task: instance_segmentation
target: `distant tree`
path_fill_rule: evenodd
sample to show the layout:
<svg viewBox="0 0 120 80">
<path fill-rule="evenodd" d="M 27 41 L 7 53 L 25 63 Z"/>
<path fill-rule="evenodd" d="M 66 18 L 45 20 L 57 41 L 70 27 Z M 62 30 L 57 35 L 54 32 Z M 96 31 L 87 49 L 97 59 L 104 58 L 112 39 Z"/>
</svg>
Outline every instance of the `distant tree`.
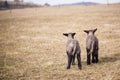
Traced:
<svg viewBox="0 0 120 80">
<path fill-rule="evenodd" d="M 50 6 L 50 4 L 46 3 L 45 2 L 44 6 Z"/>
<path fill-rule="evenodd" d="M 21 2 L 24 2 L 24 0 L 21 0 Z"/>
<path fill-rule="evenodd" d="M 24 0 L 16 0 L 19 2 L 24 2 Z"/>
<path fill-rule="evenodd" d="M 14 0 L 14 2 L 19 2 L 19 0 Z"/>
<path fill-rule="evenodd" d="M 0 1 L 0 7 L 4 6 L 3 5 L 3 1 Z"/>
<path fill-rule="evenodd" d="M 9 8 L 9 5 L 7 1 L 4 2 L 6 3 L 4 3 L 6 8 Z"/>
<path fill-rule="evenodd" d="M 6 1 L 0 1 L 0 8 L 7 9 L 9 8 L 8 2 Z"/>
</svg>

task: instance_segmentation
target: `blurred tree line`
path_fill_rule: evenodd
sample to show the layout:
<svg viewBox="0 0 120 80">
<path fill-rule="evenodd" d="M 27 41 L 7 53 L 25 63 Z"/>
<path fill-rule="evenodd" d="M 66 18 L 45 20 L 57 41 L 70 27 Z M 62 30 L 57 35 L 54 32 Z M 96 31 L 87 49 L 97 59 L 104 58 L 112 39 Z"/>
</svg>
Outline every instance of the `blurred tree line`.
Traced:
<svg viewBox="0 0 120 80">
<path fill-rule="evenodd" d="M 23 1 L 25 0 L 19 0 L 9 1 L 5 0 L 7 1 L 0 1 L 0 9 L 13 9 L 22 8 L 26 8 L 39 7 L 43 7 L 41 6 L 43 5 L 39 5 L 32 3 L 27 3 Z M 45 3 L 43 6 L 51 6 L 47 3 Z"/>
</svg>

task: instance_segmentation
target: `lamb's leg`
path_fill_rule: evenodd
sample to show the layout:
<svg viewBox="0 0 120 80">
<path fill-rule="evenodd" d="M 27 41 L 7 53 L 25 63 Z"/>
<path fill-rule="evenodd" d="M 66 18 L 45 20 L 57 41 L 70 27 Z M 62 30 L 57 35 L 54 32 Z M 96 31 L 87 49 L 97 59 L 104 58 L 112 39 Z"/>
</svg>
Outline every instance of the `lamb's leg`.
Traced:
<svg viewBox="0 0 120 80">
<path fill-rule="evenodd" d="M 96 61 L 97 64 L 99 60 L 98 59 L 98 51 L 97 49 L 95 54 L 97 55 L 95 55 Z"/>
<path fill-rule="evenodd" d="M 92 63 L 95 63 L 96 60 L 95 59 L 96 55 L 95 57 L 95 52 L 93 52 L 92 55 Z"/>
<path fill-rule="evenodd" d="M 87 65 L 88 65 L 92 64 L 90 63 L 91 61 L 90 60 L 91 54 L 89 54 L 90 50 L 87 49 Z"/>
<path fill-rule="evenodd" d="M 72 65 L 75 65 L 75 55 L 74 53 L 72 61 Z"/>
<path fill-rule="evenodd" d="M 68 55 L 68 64 L 67 69 L 70 69 L 71 63 L 72 62 L 72 58 L 73 56 L 72 55 Z"/>
<path fill-rule="evenodd" d="M 78 66 L 79 69 L 82 69 L 81 60 L 80 54 L 81 53 L 77 54 Z"/>
</svg>

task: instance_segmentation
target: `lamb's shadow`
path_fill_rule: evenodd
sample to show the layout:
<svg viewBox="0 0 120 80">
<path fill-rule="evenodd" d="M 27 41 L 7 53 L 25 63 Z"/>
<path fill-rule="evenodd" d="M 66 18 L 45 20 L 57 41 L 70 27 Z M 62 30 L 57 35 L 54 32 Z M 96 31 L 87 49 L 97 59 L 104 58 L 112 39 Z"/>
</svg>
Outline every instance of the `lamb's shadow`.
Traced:
<svg viewBox="0 0 120 80">
<path fill-rule="evenodd" d="M 100 59 L 100 63 L 101 63 L 114 62 L 118 60 L 120 60 L 120 53 L 115 53 L 117 54 L 109 55 L 111 56 L 101 57 Z"/>
</svg>

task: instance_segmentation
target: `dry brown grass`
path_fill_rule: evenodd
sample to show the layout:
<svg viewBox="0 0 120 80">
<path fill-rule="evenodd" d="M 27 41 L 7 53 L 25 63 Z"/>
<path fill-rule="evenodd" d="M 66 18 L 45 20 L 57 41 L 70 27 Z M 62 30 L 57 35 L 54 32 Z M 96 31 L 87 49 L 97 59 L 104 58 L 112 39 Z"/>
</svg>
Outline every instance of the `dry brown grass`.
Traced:
<svg viewBox="0 0 120 80">
<path fill-rule="evenodd" d="M 112 5 L 108 6 L 104 5 L 97 5 L 95 6 L 79 6 L 49 7 L 33 9 L 20 9 L 12 10 L 11 14 L 9 10 L 7 11 L 0 11 L 0 80 L 120 80 L 120 25 L 120 5 Z M 80 42 L 82 53 L 81 53 L 83 69 L 81 70 L 78 69 L 77 65 L 71 67 L 70 71 L 66 69 L 67 61 L 67 57 L 65 51 L 66 39 L 67 38 L 62 35 L 63 32 L 77 32 L 76 37 Z M 83 32 L 84 29 L 95 29 L 93 28 L 98 28 L 96 35 L 99 39 L 100 46 L 99 55 L 100 62 L 97 64 L 92 64 L 89 66 L 86 65 L 86 56 L 85 43 L 86 33 Z"/>
</svg>

